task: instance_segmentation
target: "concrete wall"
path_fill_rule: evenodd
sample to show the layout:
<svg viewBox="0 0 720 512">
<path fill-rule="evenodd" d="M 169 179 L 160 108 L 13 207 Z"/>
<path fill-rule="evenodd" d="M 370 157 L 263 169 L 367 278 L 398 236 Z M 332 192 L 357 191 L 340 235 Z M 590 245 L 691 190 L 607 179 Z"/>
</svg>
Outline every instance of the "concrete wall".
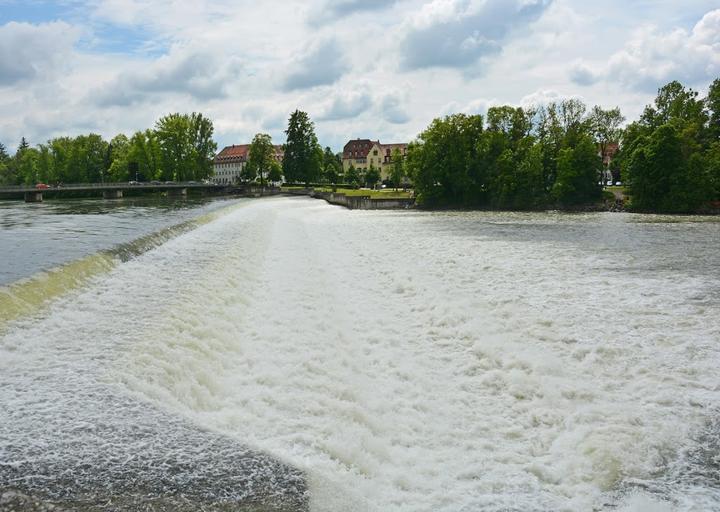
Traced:
<svg viewBox="0 0 720 512">
<path fill-rule="evenodd" d="M 414 199 L 409 198 L 387 199 L 374 199 L 369 196 L 348 196 L 342 193 L 324 192 L 317 192 L 312 189 L 294 189 L 284 192 L 293 195 L 306 195 L 327 201 L 328 203 L 345 207 L 349 209 L 370 210 L 405 209 L 414 207 Z"/>
</svg>

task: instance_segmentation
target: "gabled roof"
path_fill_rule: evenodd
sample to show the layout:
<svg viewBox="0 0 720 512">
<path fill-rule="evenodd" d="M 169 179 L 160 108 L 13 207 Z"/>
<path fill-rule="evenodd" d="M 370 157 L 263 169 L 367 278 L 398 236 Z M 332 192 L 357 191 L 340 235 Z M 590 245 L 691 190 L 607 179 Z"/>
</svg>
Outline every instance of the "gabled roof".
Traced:
<svg viewBox="0 0 720 512">
<path fill-rule="evenodd" d="M 226 147 L 216 155 L 214 162 L 217 163 L 242 162 L 247 161 L 249 154 L 250 144 L 244 144 L 240 145 L 234 145 Z M 274 145 L 275 151 L 275 158 L 282 159 L 284 152 L 282 145 Z"/>
<path fill-rule="evenodd" d="M 247 158 L 250 145 L 245 143 L 244 145 L 234 145 L 225 147 L 221 152 L 217 154 L 214 160 L 216 163 L 220 163 L 241 161 L 245 161 Z"/>
<path fill-rule="evenodd" d="M 379 144 L 379 141 L 373 141 L 369 139 L 355 139 L 350 141 L 344 146 L 343 153 L 343 158 L 347 159 L 350 158 L 366 158 L 370 150 L 374 144 Z"/>
</svg>

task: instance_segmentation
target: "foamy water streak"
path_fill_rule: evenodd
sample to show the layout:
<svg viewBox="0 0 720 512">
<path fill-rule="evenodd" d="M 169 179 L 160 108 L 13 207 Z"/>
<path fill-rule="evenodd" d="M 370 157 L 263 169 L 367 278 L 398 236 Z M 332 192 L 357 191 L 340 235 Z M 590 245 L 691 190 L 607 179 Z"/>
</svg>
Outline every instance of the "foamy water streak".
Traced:
<svg viewBox="0 0 720 512">
<path fill-rule="evenodd" d="M 10 394 L 32 383 L 36 396 L 60 375 L 86 375 L 78 385 L 107 387 L 121 425 L 148 422 L 143 403 L 153 404 L 172 421 L 189 421 L 268 453 L 305 471 L 311 486 L 312 510 L 710 510 L 718 508 L 718 426 L 720 297 L 717 221 L 668 223 L 668 218 L 621 215 L 497 214 L 485 213 L 447 214 L 352 212 L 307 199 L 270 199 L 252 203 L 123 264 L 81 294 L 55 306 L 47 317 L 9 333 L 2 341 L 3 402 L 12 404 L 18 426 L 10 431 L 11 446 L 37 441 L 52 446 L 52 439 L 42 432 L 28 439 L 26 432 L 47 416 L 45 400 Z M 55 403 L 75 412 L 94 397 L 67 397 L 62 390 L 51 395 Z M 180 442 L 176 453 L 188 451 L 192 443 Z M 124 411 L 139 408 L 126 421 Z"/>
</svg>

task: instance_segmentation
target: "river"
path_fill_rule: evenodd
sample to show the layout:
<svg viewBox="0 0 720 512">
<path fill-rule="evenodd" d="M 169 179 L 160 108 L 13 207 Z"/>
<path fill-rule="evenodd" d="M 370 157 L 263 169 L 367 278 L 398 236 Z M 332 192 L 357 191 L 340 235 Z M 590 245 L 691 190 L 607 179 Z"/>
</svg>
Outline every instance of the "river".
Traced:
<svg viewBox="0 0 720 512">
<path fill-rule="evenodd" d="M 82 207 L 3 203 L 0 209 L 4 319 L 0 316 L 0 487 L 89 510 L 111 502 L 122 509 L 233 510 L 236 503 L 259 505 L 260 510 L 461 511 L 720 511 L 720 218 L 599 213 L 387 212 L 351 211 L 306 197 L 196 203 L 179 208 L 154 205 L 98 206 L 106 215 Z"/>
</svg>

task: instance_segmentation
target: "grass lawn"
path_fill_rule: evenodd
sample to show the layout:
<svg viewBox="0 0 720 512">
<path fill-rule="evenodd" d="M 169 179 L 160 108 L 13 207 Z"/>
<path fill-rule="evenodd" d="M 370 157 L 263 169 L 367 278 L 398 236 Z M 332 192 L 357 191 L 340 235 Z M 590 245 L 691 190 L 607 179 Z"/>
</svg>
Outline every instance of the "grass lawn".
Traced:
<svg viewBox="0 0 720 512">
<path fill-rule="evenodd" d="M 374 199 L 379 199 L 384 198 L 388 199 L 393 198 L 408 198 L 412 197 L 412 192 L 399 189 L 396 192 L 393 188 L 388 188 L 379 190 L 359 189 L 352 189 L 338 188 L 335 193 L 341 193 L 347 196 L 369 196 Z M 319 188 L 318 191 L 327 192 L 332 192 L 332 188 Z"/>
</svg>

